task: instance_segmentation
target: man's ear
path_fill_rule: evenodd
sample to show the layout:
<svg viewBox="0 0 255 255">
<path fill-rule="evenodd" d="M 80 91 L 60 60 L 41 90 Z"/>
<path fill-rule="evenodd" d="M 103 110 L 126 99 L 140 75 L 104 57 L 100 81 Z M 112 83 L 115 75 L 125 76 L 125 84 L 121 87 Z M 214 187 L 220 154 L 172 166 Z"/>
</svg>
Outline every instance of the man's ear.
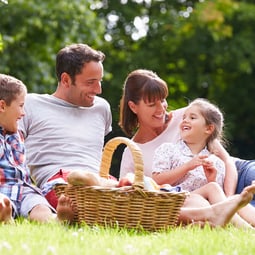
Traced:
<svg viewBox="0 0 255 255">
<path fill-rule="evenodd" d="M 61 84 L 65 86 L 65 87 L 69 87 L 72 82 L 71 79 L 70 75 L 65 72 L 64 71 L 61 75 Z"/>
<path fill-rule="evenodd" d="M 132 112 L 136 114 L 137 113 L 136 108 L 136 104 L 132 101 L 128 101 L 128 105 Z"/>
<path fill-rule="evenodd" d="M 0 100 L 0 112 L 4 112 L 6 107 L 6 103 L 5 100 Z"/>
</svg>

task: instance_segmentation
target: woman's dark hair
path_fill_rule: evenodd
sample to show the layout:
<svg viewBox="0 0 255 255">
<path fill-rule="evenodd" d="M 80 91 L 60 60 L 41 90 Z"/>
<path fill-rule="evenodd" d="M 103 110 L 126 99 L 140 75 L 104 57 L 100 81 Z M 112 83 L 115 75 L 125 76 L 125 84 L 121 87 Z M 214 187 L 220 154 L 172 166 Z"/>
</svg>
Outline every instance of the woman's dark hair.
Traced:
<svg viewBox="0 0 255 255">
<path fill-rule="evenodd" d="M 128 102 L 131 101 L 136 104 L 140 104 L 139 103 L 142 99 L 146 102 L 153 102 L 157 100 L 165 99 L 168 95 L 168 87 L 165 81 L 164 81 L 155 73 L 149 70 L 139 69 L 130 73 L 127 77 L 124 84 L 122 97 L 120 103 L 120 119 L 119 124 L 122 129 L 126 135 L 131 136 L 133 135 L 135 131 L 139 124 L 138 122 L 137 115 L 129 108 Z"/>
</svg>

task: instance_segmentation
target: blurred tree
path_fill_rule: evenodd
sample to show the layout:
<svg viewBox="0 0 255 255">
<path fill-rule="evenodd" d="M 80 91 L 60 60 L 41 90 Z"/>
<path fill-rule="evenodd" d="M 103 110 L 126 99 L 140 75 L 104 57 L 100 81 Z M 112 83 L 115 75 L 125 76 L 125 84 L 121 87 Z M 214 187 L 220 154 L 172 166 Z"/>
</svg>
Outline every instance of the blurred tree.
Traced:
<svg viewBox="0 0 255 255">
<path fill-rule="evenodd" d="M 0 33 L 0 53 L 2 51 L 3 47 L 2 37 Z M 3 4 L 7 4 L 9 3 L 5 0 L 0 0 L 0 7 L 1 9 L 1 5 Z"/>
<path fill-rule="evenodd" d="M 2 18 L 0 24 L 0 32 L 3 38 L 4 49 L 0 57 L 0 71 L 12 74 L 23 80 L 28 86 L 29 90 L 41 93 L 53 91 L 56 85 L 54 66 L 56 52 L 66 44 L 74 42 L 84 42 L 106 53 L 105 65 L 105 75 L 103 83 L 103 96 L 111 103 L 113 115 L 113 123 L 114 135 L 123 135 L 118 126 L 119 112 L 119 102 L 125 77 L 132 70 L 139 68 L 152 69 L 168 82 L 170 94 L 169 99 L 170 110 L 186 105 L 189 100 L 198 97 L 205 97 L 218 104 L 225 113 L 227 138 L 230 142 L 229 150 L 234 155 L 248 158 L 254 158 L 255 134 L 253 115 L 255 104 L 253 99 L 254 89 L 254 57 L 255 51 L 254 46 L 255 5 L 254 1 L 214 0 L 209 1 L 189 0 L 177 0 L 173 1 L 161 0 L 87 0 L 59 1 L 49 0 L 41 1 L 11 0 L 8 5 L 1 5 L 0 14 Z"/>
<path fill-rule="evenodd" d="M 83 0 L 69 1 L 60 1 L 50 0 L 44 1 L 36 0 L 32 1 L 22 0 L 11 0 L 8 5 L 1 6 L 0 11 L 1 20 L 0 27 L 0 31 L 3 37 L 4 49 L 1 55 L 0 70 L 2 72 L 11 74 L 23 80 L 28 87 L 30 91 L 42 93 L 53 91 L 56 85 L 56 81 L 54 72 L 55 58 L 57 51 L 67 44 L 75 42 L 87 42 L 96 48 L 102 46 L 102 35 L 104 31 L 104 21 L 97 18 L 95 13 L 89 8 L 94 1 Z"/>
<path fill-rule="evenodd" d="M 253 95 L 255 90 L 254 81 L 255 48 L 254 41 L 255 37 L 254 28 L 255 16 L 253 15 L 255 6 L 253 1 L 214 0 L 210 1 L 123 1 L 104 0 L 104 7 L 97 10 L 99 17 L 104 17 L 107 23 L 107 31 L 105 37 L 108 41 L 103 47 L 111 58 L 107 65 L 107 70 L 111 70 L 114 75 L 111 86 L 106 86 L 104 92 L 107 97 L 112 96 L 111 102 L 116 108 L 114 118 L 118 119 L 117 103 L 119 99 L 124 78 L 130 70 L 137 68 L 145 68 L 154 70 L 164 79 L 168 82 L 170 94 L 169 103 L 171 109 L 186 105 L 189 100 L 198 97 L 205 97 L 218 104 L 225 114 L 226 124 L 226 135 L 230 143 L 229 150 L 233 155 L 249 158 L 254 158 L 255 134 L 253 115 L 254 104 Z"/>
<path fill-rule="evenodd" d="M 182 77 L 190 89 L 187 94 L 189 98 L 202 97 L 206 97 L 215 102 L 220 106 L 225 113 L 227 138 L 230 142 L 229 150 L 234 155 L 243 157 L 254 158 L 255 153 L 254 148 L 255 131 L 254 130 L 255 124 L 252 119 L 253 114 L 253 110 L 255 106 L 252 97 L 255 91 L 254 83 L 255 51 L 255 46 L 253 42 L 255 38 L 254 28 L 255 22 L 255 18 L 253 14 L 255 10 L 255 3 L 239 2 L 228 0 L 216 0 L 214 1 L 206 1 L 196 4 L 192 13 L 189 19 L 183 22 L 181 32 L 182 36 L 182 40 L 179 46 L 178 53 L 186 64 L 183 69 Z M 242 125 L 239 124 L 241 119 Z"/>
</svg>

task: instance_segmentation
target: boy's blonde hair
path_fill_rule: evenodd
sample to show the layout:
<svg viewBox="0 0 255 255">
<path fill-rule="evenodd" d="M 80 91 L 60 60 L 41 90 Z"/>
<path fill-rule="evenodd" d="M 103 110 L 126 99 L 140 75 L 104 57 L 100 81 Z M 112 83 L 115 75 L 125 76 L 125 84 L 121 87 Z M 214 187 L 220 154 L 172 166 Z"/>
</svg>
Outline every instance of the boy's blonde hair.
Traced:
<svg viewBox="0 0 255 255">
<path fill-rule="evenodd" d="M 27 89 L 23 82 L 12 76 L 4 74 L 0 74 L 0 100 L 4 100 L 7 106 L 8 105 L 9 106 L 13 100 L 15 100 L 17 96 L 24 92 L 27 92 Z"/>
</svg>

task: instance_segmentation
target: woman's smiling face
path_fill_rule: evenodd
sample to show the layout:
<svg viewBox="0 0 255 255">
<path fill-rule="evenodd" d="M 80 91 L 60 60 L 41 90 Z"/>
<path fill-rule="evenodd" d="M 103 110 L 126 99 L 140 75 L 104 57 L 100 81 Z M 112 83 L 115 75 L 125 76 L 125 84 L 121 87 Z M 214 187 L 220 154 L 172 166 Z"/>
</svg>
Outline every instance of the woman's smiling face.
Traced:
<svg viewBox="0 0 255 255">
<path fill-rule="evenodd" d="M 142 100 L 140 100 L 138 104 L 134 105 L 134 109 L 133 110 L 136 114 L 138 118 L 139 124 L 139 126 L 146 125 L 151 127 L 154 128 L 162 127 L 165 123 L 165 119 L 166 111 L 168 105 L 166 99 L 159 100 L 159 99 L 156 100 L 152 102 L 146 101 Z"/>
</svg>

